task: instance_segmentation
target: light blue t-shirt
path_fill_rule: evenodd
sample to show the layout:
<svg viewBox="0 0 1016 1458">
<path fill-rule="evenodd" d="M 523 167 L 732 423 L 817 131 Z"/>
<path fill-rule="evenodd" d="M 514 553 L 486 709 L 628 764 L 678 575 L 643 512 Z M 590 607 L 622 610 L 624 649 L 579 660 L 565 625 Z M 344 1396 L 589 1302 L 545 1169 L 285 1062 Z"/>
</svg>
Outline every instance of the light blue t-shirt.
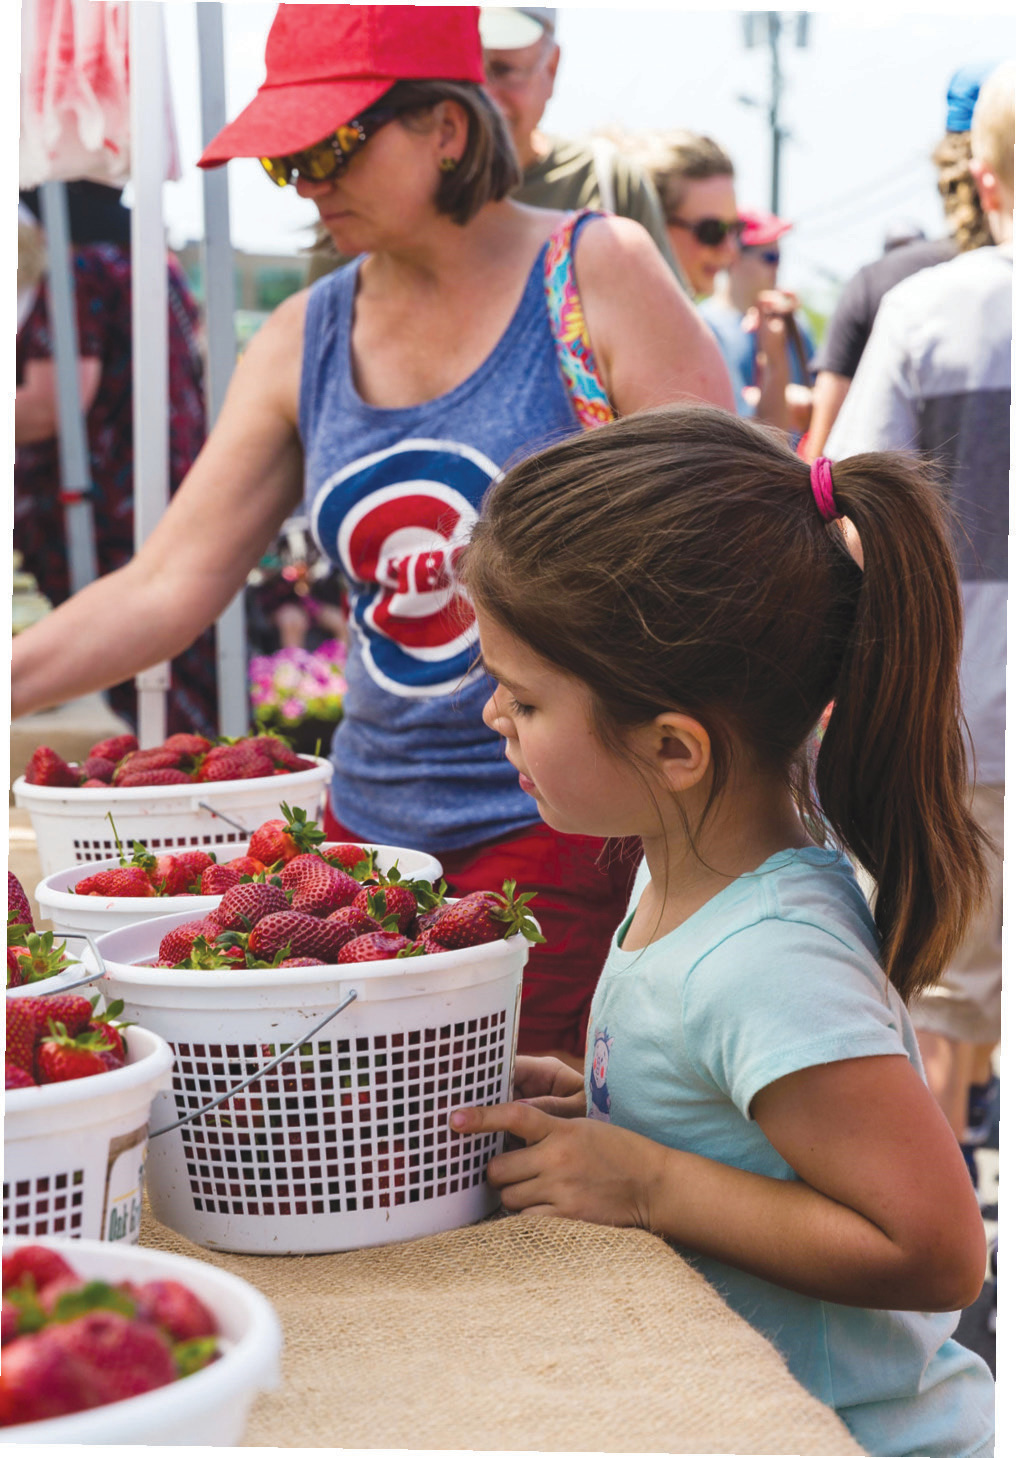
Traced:
<svg viewBox="0 0 1016 1458">
<path fill-rule="evenodd" d="M 738 415 L 749 416 L 755 415 L 755 408 L 745 400 L 743 390 L 756 384 L 756 362 L 757 334 L 744 331 L 742 324 L 744 315 L 732 305 L 714 295 L 705 299 L 696 307 L 709 325 L 722 351 L 732 384 Z M 799 313 L 795 317 L 807 357 L 802 358 L 794 347 L 789 350 L 790 378 L 795 384 L 807 385 L 811 383 L 810 361 L 814 351 L 814 344 L 807 325 Z"/>
<path fill-rule="evenodd" d="M 835 850 L 812 847 L 780 852 L 721 891 L 680 926 L 639 952 L 619 949 L 631 916 L 616 934 L 593 1000 L 585 1065 L 589 1117 L 604 1119 L 664 1144 L 771 1177 L 789 1180 L 798 1178 L 748 1114 L 753 1097 L 774 1080 L 805 1067 L 854 1057 L 904 1053 L 923 1075 L 914 1030 L 903 1003 L 880 967 L 877 932 L 848 860 Z M 929 1455 L 934 1458 L 984 1458 L 993 1451 L 994 1380 L 983 1360 L 951 1339 L 960 1314 L 867 1310 L 800 1295 L 718 1260 L 680 1249 L 731 1305 L 781 1351 L 795 1377 L 818 1398 L 835 1409 L 866 1451 L 881 1455 Z M 650 879 L 643 863 L 632 891 L 631 911 Z"/>
</svg>

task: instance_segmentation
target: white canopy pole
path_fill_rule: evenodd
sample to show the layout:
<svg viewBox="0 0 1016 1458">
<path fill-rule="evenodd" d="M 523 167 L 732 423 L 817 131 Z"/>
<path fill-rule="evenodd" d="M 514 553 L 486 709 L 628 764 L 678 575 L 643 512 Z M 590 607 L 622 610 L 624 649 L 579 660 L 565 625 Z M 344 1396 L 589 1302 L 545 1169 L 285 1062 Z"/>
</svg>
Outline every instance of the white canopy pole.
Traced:
<svg viewBox="0 0 1016 1458">
<path fill-rule="evenodd" d="M 134 193 L 131 223 L 133 426 L 135 551 L 139 549 L 166 509 L 169 497 L 168 324 L 168 274 L 162 210 L 162 191 L 167 165 L 163 23 L 159 0 L 131 0 L 129 16 L 131 175 Z M 168 661 L 141 672 L 135 679 L 138 692 L 138 738 L 143 747 L 161 742 L 166 736 L 166 694 L 171 679 Z"/>
<path fill-rule="evenodd" d="M 88 585 L 97 575 L 96 550 L 93 511 L 89 493 L 91 486 L 91 467 L 84 416 L 82 410 L 78 365 L 79 347 L 66 185 L 63 181 L 44 182 L 38 191 L 49 256 L 49 309 L 57 383 L 57 418 L 61 490 L 63 500 L 69 588 L 72 595 Z"/>
<path fill-rule="evenodd" d="M 227 169 L 223 167 L 203 170 L 205 311 L 208 363 L 206 394 L 209 429 L 214 425 L 235 364 L 236 344 L 234 313 L 234 266 L 231 242 Z M 248 731 L 250 722 L 247 677 L 247 638 L 244 591 L 239 592 L 217 622 L 218 713 L 220 733 L 238 737 Z M 222 4 L 201 0 L 196 6 L 200 63 L 202 146 L 206 146 L 226 123 Z"/>
</svg>

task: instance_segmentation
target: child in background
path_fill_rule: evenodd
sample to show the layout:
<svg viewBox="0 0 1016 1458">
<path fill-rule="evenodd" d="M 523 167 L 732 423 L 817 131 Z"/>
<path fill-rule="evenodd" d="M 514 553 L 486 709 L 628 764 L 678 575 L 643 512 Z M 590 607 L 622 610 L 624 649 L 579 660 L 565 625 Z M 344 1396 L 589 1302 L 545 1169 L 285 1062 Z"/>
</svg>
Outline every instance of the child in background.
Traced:
<svg viewBox="0 0 1016 1458">
<path fill-rule="evenodd" d="M 784 1356 L 798 1380 L 837 1412 L 867 1452 L 985 1458 L 993 1451 L 993 1383 L 987 1365 L 952 1339 L 960 1308 L 977 1298 L 986 1268 L 983 1224 L 960 1150 L 925 1083 L 906 1001 L 938 978 L 985 886 L 982 836 L 969 812 L 958 694 L 961 601 L 940 503 L 924 468 L 903 455 L 873 454 L 807 467 L 772 433 L 709 407 L 648 410 L 563 443 L 517 466 L 493 489 L 459 568 L 475 605 L 484 661 L 496 685 L 484 713 L 548 825 L 576 834 L 642 837 L 645 857 L 593 1000 L 584 1077 L 553 1059 L 518 1059 L 514 1104 L 456 1111 L 450 1122 L 458 1132 L 505 1130 L 526 1142 L 489 1163 L 506 1208 L 651 1229 L 672 1241 Z M 829 701 L 836 700 L 815 767 L 821 816 L 810 798 L 806 742 Z M 879 886 L 873 918 L 845 853 L 849 850 Z M 863 572 L 848 550 L 842 515 L 860 537 Z"/>
</svg>

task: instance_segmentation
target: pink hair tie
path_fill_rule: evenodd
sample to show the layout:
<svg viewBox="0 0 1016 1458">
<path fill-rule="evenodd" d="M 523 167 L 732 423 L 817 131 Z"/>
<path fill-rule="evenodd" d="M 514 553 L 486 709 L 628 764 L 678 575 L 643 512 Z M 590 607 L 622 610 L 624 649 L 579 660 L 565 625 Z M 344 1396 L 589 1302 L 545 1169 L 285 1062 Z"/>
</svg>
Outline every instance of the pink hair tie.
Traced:
<svg viewBox="0 0 1016 1458">
<path fill-rule="evenodd" d="M 824 521 L 829 522 L 837 520 L 841 515 L 834 500 L 831 469 L 832 463 L 827 457 L 820 456 L 813 462 L 810 472 L 810 482 L 815 502 Z"/>
</svg>

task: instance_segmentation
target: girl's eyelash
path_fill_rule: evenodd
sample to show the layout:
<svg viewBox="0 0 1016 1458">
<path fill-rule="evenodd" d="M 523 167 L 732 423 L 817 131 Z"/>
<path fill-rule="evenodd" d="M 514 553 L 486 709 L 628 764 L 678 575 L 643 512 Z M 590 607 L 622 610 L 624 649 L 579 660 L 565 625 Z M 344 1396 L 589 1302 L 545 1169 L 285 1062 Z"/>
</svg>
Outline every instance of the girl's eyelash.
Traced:
<svg viewBox="0 0 1016 1458">
<path fill-rule="evenodd" d="M 532 706 L 520 704 L 513 695 L 510 700 L 510 706 L 512 713 L 524 717 L 532 712 Z"/>
</svg>

